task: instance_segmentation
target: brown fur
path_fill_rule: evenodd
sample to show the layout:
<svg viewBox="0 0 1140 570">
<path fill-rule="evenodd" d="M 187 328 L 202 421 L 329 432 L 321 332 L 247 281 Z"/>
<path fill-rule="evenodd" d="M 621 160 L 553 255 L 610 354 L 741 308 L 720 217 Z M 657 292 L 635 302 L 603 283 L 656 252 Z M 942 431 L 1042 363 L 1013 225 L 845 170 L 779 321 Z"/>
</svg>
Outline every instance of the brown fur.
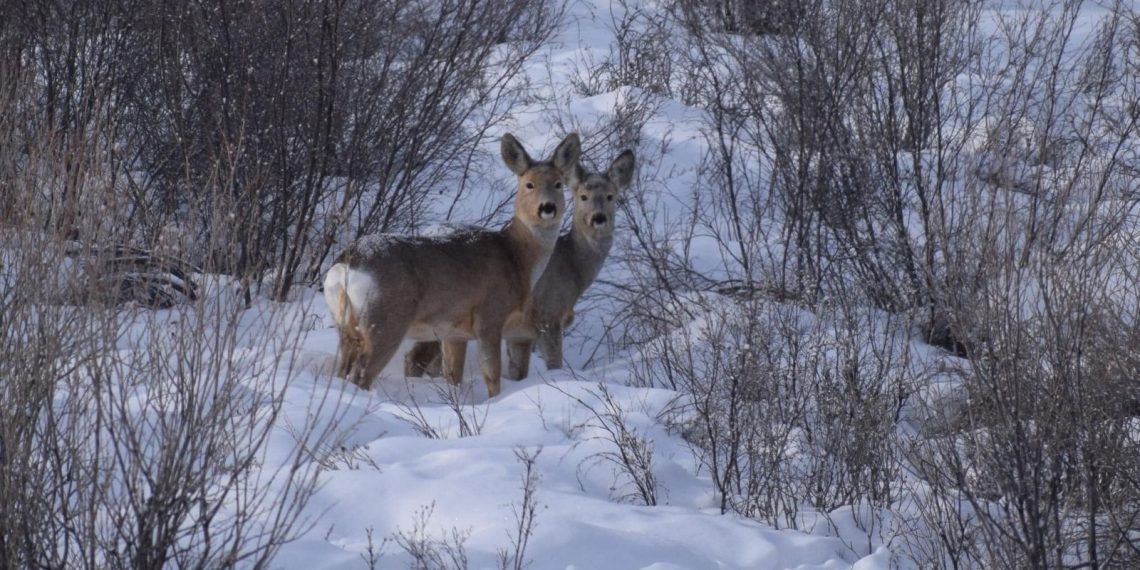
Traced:
<svg viewBox="0 0 1140 570">
<path fill-rule="evenodd" d="M 527 376 L 532 345 L 536 342 L 548 368 L 553 369 L 561 368 L 563 333 L 573 319 L 573 307 L 597 276 L 611 248 L 618 191 L 631 183 L 634 166 L 634 157 L 632 151 L 624 151 L 611 165 L 607 173 L 588 173 L 577 165 L 570 181 L 573 203 L 572 226 L 570 232 L 559 237 L 551 259 L 535 287 L 528 307 L 508 317 L 503 334 L 508 343 L 508 379 L 521 380 Z M 442 353 L 448 352 L 435 342 L 418 342 L 406 356 L 405 373 L 409 376 L 439 373 L 440 369 L 462 365 L 462 358 L 456 363 L 453 357 L 449 363 Z M 598 214 L 606 216 L 606 223 L 599 225 L 593 222 Z"/>
<path fill-rule="evenodd" d="M 448 366 L 465 353 L 467 339 L 479 340 L 483 376 L 492 397 L 499 393 L 501 370 L 500 344 L 505 320 L 526 305 L 536 276 L 544 269 L 553 250 L 564 207 L 564 184 L 581 150 L 577 135 L 568 135 L 548 161 L 533 161 L 511 134 L 502 137 L 502 158 L 518 178 L 515 215 L 502 230 L 467 229 L 443 237 L 373 236 L 362 240 L 341 254 L 326 280 L 326 295 L 341 337 L 341 365 L 338 372 L 367 390 L 406 336 L 418 340 L 443 341 L 443 375 L 456 384 L 462 379 L 462 366 Z M 370 295 L 363 304 L 350 298 L 349 274 L 372 284 L 363 288 Z M 346 283 L 340 284 L 336 278 L 343 275 Z M 343 309 L 333 306 L 343 302 Z"/>
</svg>

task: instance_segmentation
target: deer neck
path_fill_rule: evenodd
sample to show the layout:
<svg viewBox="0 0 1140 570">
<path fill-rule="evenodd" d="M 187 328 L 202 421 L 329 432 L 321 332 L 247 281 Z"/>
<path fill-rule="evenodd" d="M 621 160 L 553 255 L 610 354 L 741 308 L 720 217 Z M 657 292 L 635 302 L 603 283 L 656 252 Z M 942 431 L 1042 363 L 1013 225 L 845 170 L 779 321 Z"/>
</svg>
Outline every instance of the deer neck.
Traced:
<svg viewBox="0 0 1140 570">
<path fill-rule="evenodd" d="M 558 226 L 547 229 L 536 228 L 526 224 L 516 217 L 511 220 L 503 230 L 507 242 L 513 251 L 514 257 L 519 263 L 521 274 L 528 279 L 527 286 L 528 290 L 532 288 L 545 269 L 549 261 L 558 237 Z"/>
<path fill-rule="evenodd" d="M 612 235 L 601 239 L 594 239 L 576 225 L 573 225 L 569 234 L 570 242 L 572 246 L 571 259 L 580 278 L 584 281 L 581 285 L 584 291 L 595 280 L 611 249 L 613 240 Z"/>
</svg>

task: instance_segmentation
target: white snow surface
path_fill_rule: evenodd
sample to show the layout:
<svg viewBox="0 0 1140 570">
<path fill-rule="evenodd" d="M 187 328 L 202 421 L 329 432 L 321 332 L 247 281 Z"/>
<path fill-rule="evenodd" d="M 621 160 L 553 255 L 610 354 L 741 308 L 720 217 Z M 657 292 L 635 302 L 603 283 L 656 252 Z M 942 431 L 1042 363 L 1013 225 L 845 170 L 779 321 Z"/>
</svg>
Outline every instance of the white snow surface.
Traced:
<svg viewBox="0 0 1140 570">
<path fill-rule="evenodd" d="M 498 550 L 510 548 L 523 491 L 523 467 L 515 451 L 537 452 L 536 525 L 525 555 L 532 569 L 848 568 L 858 562 L 861 568 L 886 568 L 884 556 L 850 547 L 861 540 L 835 536 L 821 524 L 814 532 L 775 529 L 741 516 L 720 514 L 711 484 L 681 436 L 668 430 L 662 417 L 680 395 L 669 390 L 626 387 L 629 361 L 587 370 L 546 371 L 536 354 L 531 377 L 521 382 L 503 381 L 503 394 L 490 401 L 471 350 L 464 385 L 457 391 L 465 421 L 478 426 L 478 434 L 460 437 L 459 417 L 441 396 L 449 387 L 442 379 L 404 379 L 402 350 L 385 369 L 370 393 L 328 376 L 335 358 L 337 336 L 328 315 L 301 348 L 302 370 L 286 394 L 287 406 L 299 424 L 314 409 L 308 402 L 331 382 L 335 385 L 333 401 L 315 413 L 328 413 L 345 441 L 342 449 L 321 459 L 331 467 L 321 475 L 321 488 L 306 508 L 312 525 L 307 533 L 284 548 L 274 565 L 283 568 L 363 568 L 370 530 L 374 547 L 399 532 L 409 533 L 421 513 L 430 512 L 424 534 L 440 541 L 455 530 L 468 536 L 464 544 L 471 568 L 497 568 Z M 628 424 L 650 442 L 659 492 L 658 506 L 641 505 L 629 479 L 601 455 L 614 450 L 589 408 L 600 408 L 601 382 L 624 411 Z M 378 568 L 407 568 L 413 559 L 391 541 L 383 549 Z M 302 303 L 316 315 L 327 314 L 322 297 L 312 292 Z M 293 440 L 281 436 L 268 455 L 285 457 Z M 425 437 L 421 424 L 440 437 Z"/>
</svg>

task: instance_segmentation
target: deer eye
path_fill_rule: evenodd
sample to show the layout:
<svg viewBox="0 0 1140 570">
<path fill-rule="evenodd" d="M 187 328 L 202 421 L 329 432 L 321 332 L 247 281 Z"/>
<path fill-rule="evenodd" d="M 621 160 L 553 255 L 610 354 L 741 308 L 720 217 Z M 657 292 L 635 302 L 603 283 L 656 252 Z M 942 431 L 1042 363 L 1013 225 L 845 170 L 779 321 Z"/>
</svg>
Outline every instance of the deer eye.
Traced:
<svg viewBox="0 0 1140 570">
<path fill-rule="evenodd" d="M 562 188 L 562 184 L 561 182 L 557 182 L 554 184 L 554 188 L 556 189 L 560 189 Z"/>
<path fill-rule="evenodd" d="M 612 201 L 614 197 L 613 197 L 612 193 L 611 195 L 607 195 L 607 201 Z"/>
<path fill-rule="evenodd" d="M 527 182 L 526 184 L 526 188 L 528 189 L 532 189 L 534 188 L 534 184 L 531 182 Z"/>
</svg>

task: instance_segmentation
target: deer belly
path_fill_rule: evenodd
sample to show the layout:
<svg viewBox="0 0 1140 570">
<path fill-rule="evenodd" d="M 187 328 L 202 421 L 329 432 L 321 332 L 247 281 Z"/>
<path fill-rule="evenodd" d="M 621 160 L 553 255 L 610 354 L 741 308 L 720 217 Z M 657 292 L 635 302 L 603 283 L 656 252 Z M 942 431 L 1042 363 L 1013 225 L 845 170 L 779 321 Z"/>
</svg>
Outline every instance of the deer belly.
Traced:
<svg viewBox="0 0 1140 570">
<path fill-rule="evenodd" d="M 413 324 L 406 336 L 416 341 L 463 340 L 474 338 L 473 318 L 469 316 L 454 322 L 418 322 Z"/>
</svg>

